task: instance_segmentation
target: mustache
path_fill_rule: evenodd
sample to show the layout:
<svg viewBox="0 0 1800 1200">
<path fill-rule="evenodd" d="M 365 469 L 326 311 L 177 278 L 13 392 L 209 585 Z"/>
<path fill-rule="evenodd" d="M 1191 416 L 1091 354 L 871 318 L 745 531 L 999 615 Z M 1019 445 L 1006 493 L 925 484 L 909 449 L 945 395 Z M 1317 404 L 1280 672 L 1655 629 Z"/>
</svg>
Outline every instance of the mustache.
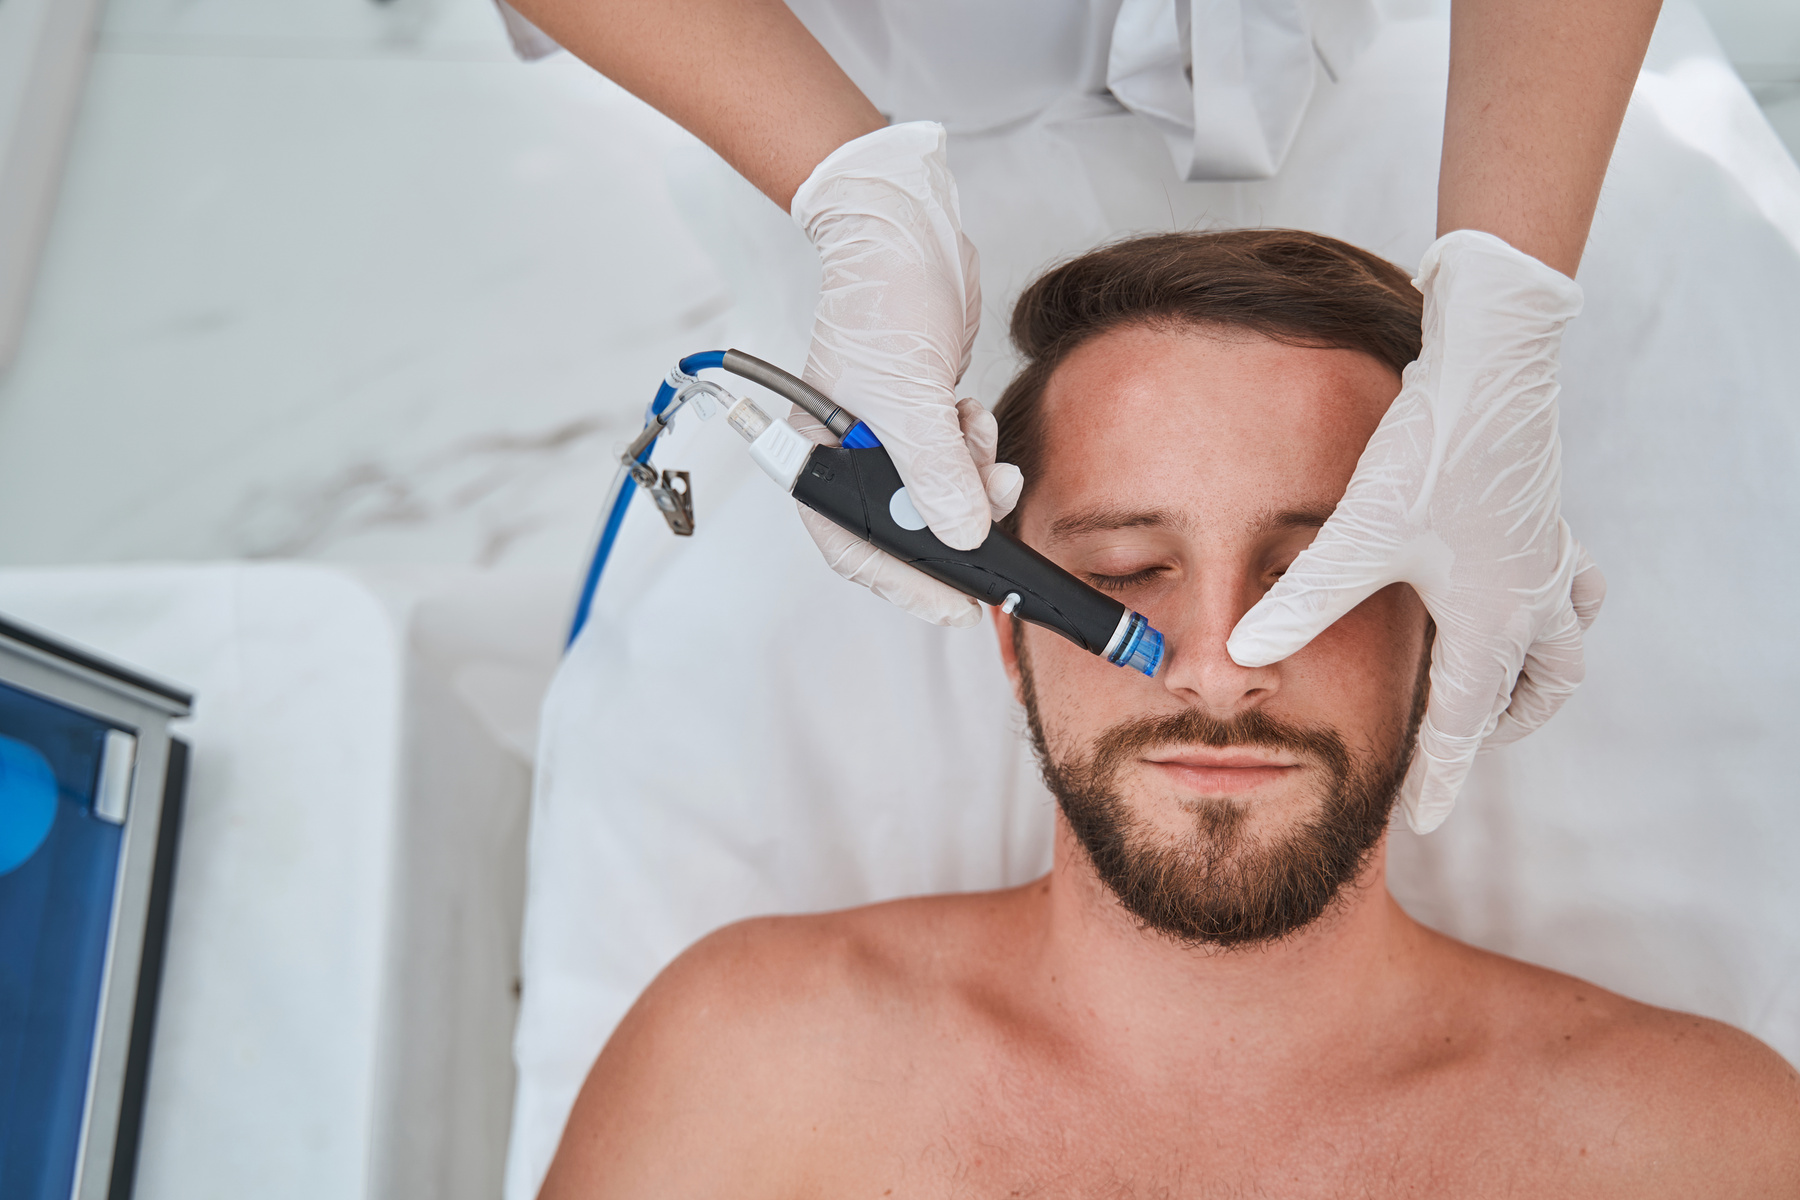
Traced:
<svg viewBox="0 0 1800 1200">
<path fill-rule="evenodd" d="M 1110 727 L 1095 739 L 1088 769 L 1104 775 L 1140 752 L 1156 748 L 1185 745 L 1215 748 L 1252 747 L 1289 752 L 1318 763 L 1340 778 L 1351 772 L 1352 758 L 1342 736 L 1329 727 L 1293 725 L 1255 709 L 1225 720 L 1191 708 L 1180 712 L 1130 720 Z"/>
</svg>

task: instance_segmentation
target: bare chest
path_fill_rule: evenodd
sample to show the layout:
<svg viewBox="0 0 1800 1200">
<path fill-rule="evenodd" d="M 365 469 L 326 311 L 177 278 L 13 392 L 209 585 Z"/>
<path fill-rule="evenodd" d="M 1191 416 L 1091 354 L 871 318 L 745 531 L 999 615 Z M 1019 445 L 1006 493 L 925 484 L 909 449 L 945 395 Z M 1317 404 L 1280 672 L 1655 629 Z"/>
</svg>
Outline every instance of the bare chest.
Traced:
<svg viewBox="0 0 1800 1200">
<path fill-rule="evenodd" d="M 820 1166 L 821 1196 L 1103 1198 L 1308 1198 L 1595 1194 L 1567 1187 L 1561 1148 L 1524 1129 L 1532 1119 L 1509 1103 L 1469 1104 L 1467 1094 L 1429 1082 L 1410 1089 L 1355 1088 L 1321 1079 L 1317 1088 L 1175 1088 L 1152 1094 L 1109 1086 L 1105 1079 L 971 1066 L 967 1073 L 901 1073 L 848 1112 Z"/>
</svg>

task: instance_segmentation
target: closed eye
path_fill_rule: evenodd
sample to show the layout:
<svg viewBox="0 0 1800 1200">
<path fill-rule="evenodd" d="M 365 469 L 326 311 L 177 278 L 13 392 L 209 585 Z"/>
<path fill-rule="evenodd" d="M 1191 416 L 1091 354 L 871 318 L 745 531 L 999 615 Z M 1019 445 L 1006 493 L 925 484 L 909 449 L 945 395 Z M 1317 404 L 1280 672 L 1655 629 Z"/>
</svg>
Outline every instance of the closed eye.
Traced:
<svg viewBox="0 0 1800 1200">
<path fill-rule="evenodd" d="M 1129 574 L 1117 575 L 1088 574 L 1088 579 L 1095 586 L 1106 591 L 1120 591 L 1143 585 L 1166 573 L 1169 568 L 1162 566 L 1153 566 Z"/>
</svg>

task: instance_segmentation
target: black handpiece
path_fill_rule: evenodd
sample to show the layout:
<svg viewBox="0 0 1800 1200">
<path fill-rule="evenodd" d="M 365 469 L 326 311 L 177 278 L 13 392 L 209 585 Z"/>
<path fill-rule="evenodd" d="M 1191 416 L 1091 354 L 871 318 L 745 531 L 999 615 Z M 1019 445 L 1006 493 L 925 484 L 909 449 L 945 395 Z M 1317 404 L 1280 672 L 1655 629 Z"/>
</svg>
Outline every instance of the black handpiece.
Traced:
<svg viewBox="0 0 1800 1200">
<path fill-rule="evenodd" d="M 804 442 L 784 422 L 773 425 L 750 401 L 740 401 L 730 410 L 755 409 L 754 420 L 731 422 L 749 442 L 752 457 L 806 506 L 882 550 L 967 595 L 1064 636 L 1087 651 L 1154 677 L 1163 656 L 1163 638 L 1141 615 L 1075 577 L 996 527 L 974 551 L 958 551 L 936 539 L 914 508 L 892 460 L 870 429 L 825 395 L 780 368 L 733 348 L 720 354 L 715 365 L 771 389 L 811 415 L 844 444 L 804 449 Z M 709 366 L 699 355 L 682 360 L 682 371 Z"/>
<path fill-rule="evenodd" d="M 1059 633 L 1086 650 L 1153 676 L 1161 657 L 1162 639 L 1143 617 L 1079 579 L 995 526 L 977 549 L 962 552 L 944 544 L 923 524 L 905 493 L 903 483 L 886 449 L 819 446 L 811 451 L 793 485 L 794 498 L 835 523 L 921 571 L 983 602 L 1004 608 L 1012 596 L 1011 615 Z"/>
</svg>

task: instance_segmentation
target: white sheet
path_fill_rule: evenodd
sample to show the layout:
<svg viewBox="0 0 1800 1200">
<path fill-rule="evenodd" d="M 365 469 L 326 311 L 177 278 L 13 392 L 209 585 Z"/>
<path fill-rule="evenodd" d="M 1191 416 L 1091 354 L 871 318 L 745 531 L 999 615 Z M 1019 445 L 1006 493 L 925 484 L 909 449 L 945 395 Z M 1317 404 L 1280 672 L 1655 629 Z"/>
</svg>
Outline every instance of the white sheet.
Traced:
<svg viewBox="0 0 1800 1200">
<path fill-rule="evenodd" d="M 1415 915 L 1466 940 L 1577 973 L 1644 1000 L 1710 1014 L 1748 1028 L 1797 1061 L 1800 1057 L 1800 807 L 1787 751 L 1800 710 L 1800 538 L 1800 178 L 1688 3 L 1668 4 L 1616 154 L 1581 276 L 1588 304 L 1565 343 L 1566 513 L 1612 581 L 1607 608 L 1589 641 L 1589 682 L 1546 731 L 1484 759 L 1456 815 L 1430 838 L 1396 833 L 1391 885 Z M 700 533 L 677 543 L 646 508 L 629 522 L 587 633 L 566 661 L 546 702 L 532 830 L 517 1098 L 506 1195 L 533 1194 L 588 1064 L 629 1002 L 662 964 L 711 927 L 750 913 L 828 908 L 914 892 L 1020 883 L 1046 867 L 1050 807 L 1027 764 L 988 632 L 929 629 L 840 583 L 819 561 L 790 510 L 720 431 L 685 429 L 658 451 L 662 465 L 694 468 Z M 1339 84 L 1322 80 L 1281 177 L 1257 184 L 1178 183 L 1154 130 L 1095 104 L 1001 134 L 952 140 L 967 224 L 984 257 L 985 327 L 966 390 L 992 402 L 1009 374 L 1003 326 L 1016 289 L 1049 261 L 1128 231 L 1252 224 L 1304 226 L 1349 239 L 1411 267 L 1431 239 L 1447 45 L 1441 21 L 1392 22 Z M 808 251 L 789 227 L 719 165 L 690 160 L 672 167 L 704 241 L 748 309 L 769 302 L 732 335 L 745 349 L 797 366 L 804 351 Z"/>
</svg>

